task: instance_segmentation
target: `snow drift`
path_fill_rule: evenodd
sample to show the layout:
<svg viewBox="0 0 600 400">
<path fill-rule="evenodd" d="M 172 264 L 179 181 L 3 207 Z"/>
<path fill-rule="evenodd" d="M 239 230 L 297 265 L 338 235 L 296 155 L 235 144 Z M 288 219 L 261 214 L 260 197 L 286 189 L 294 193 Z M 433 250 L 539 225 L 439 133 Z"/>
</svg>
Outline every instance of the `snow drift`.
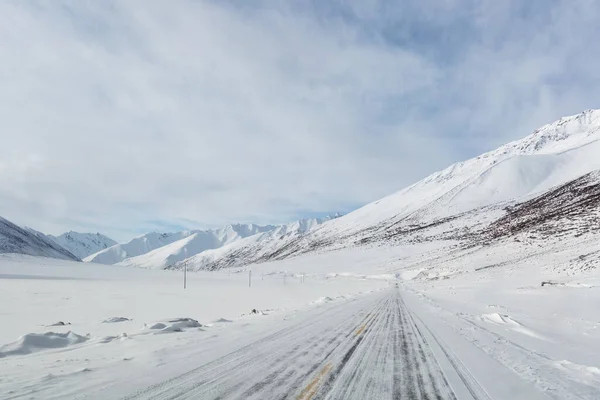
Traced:
<svg viewBox="0 0 600 400">
<path fill-rule="evenodd" d="M 89 337 L 76 334 L 70 331 L 65 333 L 61 333 L 49 332 L 41 334 L 37 333 L 29 333 L 22 336 L 16 341 L 0 347 L 0 358 L 8 356 L 19 355 L 24 355 L 48 349 L 62 348 L 82 343 L 90 339 Z"/>
</svg>

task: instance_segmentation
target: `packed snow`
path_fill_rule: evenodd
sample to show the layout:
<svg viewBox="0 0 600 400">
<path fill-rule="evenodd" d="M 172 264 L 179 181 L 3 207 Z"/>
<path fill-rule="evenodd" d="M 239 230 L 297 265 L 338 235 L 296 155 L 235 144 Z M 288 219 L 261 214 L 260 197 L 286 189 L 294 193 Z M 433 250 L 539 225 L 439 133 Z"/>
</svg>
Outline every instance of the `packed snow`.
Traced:
<svg viewBox="0 0 600 400">
<path fill-rule="evenodd" d="M 594 232 L 582 237 L 571 236 L 547 240 L 545 246 L 503 237 L 489 245 L 468 249 L 424 242 L 400 246 L 365 246 L 252 265 L 252 284 L 249 288 L 249 269 L 188 273 L 187 289 L 182 289 L 183 272 L 93 265 L 13 255 L 0 257 L 0 289 L 7 300 L 0 305 L 0 313 L 12 323 L 3 325 L 0 337 L 6 348 L 19 349 L 24 337 L 42 337 L 48 333 L 47 325 L 56 321 L 67 321 L 71 324 L 52 328 L 52 332 L 86 340 L 61 340 L 60 346 L 40 345 L 31 354 L 5 356 L 0 363 L 0 391 L 18 398 L 34 395 L 45 399 L 76 398 L 84 393 L 89 398 L 116 398 L 187 371 L 262 337 L 285 321 L 313 313 L 314 308 L 335 306 L 386 289 L 392 283 L 401 283 L 408 307 L 437 337 L 441 337 L 456 357 L 493 398 L 536 399 L 547 395 L 555 399 L 596 398 L 600 388 L 595 372 L 600 366 L 595 355 L 600 353 L 600 323 L 596 317 L 600 301 L 600 257 L 595 259 L 593 268 L 581 269 L 581 254 L 600 254 L 600 245 Z M 558 284 L 541 286 L 547 280 Z M 47 375 L 53 376 L 50 386 Z"/>
<path fill-rule="evenodd" d="M 253 270 L 252 288 L 248 286 L 249 271 L 240 270 L 211 273 L 188 273 L 187 289 L 183 290 L 183 274 L 178 271 L 161 271 L 72 262 L 10 254 L 0 256 L 0 291 L 3 295 L 0 311 L 1 318 L 0 341 L 3 355 L 12 354 L 0 359 L 0 398 L 10 392 L 15 396 L 37 393 L 42 398 L 76 398 L 75 393 L 81 390 L 93 392 L 115 384 L 128 386 L 123 379 L 132 373 L 142 380 L 143 374 L 154 374 L 157 366 L 172 361 L 176 363 L 181 346 L 203 346 L 208 338 L 223 337 L 228 344 L 219 347 L 220 351 L 256 336 L 281 319 L 317 306 L 312 302 L 326 296 L 339 301 L 345 301 L 386 287 L 387 283 L 381 280 L 341 278 L 331 279 L 319 274 L 307 275 L 302 284 L 300 275 L 275 269 Z M 61 382 L 65 386 L 50 388 L 47 375 L 53 375 L 52 382 Z M 42 344 L 31 345 L 32 338 L 47 338 Z M 66 325 L 47 327 L 57 321 L 64 321 Z M 176 370 L 169 367 L 161 372 L 167 374 Z M 77 372 L 88 369 L 84 377 Z M 104 394 L 98 394 L 98 398 L 106 398 Z M 14 368 L 15 362 L 22 367 Z"/>
</svg>

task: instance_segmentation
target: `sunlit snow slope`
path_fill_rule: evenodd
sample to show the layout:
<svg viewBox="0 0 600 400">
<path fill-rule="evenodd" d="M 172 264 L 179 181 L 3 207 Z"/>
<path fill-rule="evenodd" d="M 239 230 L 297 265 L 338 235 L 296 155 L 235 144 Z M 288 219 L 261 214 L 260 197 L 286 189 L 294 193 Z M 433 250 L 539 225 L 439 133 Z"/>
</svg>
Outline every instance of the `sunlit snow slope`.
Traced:
<svg viewBox="0 0 600 400">
<path fill-rule="evenodd" d="M 84 261 L 105 264 L 115 264 L 127 258 L 137 256 L 143 254 L 191 235 L 192 231 L 185 231 L 174 233 L 162 233 L 151 232 L 136 238 L 127 243 L 115 245 L 100 251 L 85 258 Z"/>
<path fill-rule="evenodd" d="M 505 207 L 529 200 L 563 184 L 600 168 L 600 110 L 589 110 L 580 114 L 564 118 L 542 127 L 523 139 L 509 143 L 495 150 L 469 160 L 457 163 L 400 191 L 334 220 L 305 220 L 286 225 L 241 234 L 230 227 L 216 231 L 193 231 L 162 235 L 150 233 L 127 244 L 114 246 L 85 259 L 94 262 L 154 268 L 181 268 L 184 264 L 193 269 L 217 269 L 289 257 L 303 253 L 352 246 L 401 238 L 414 242 L 437 240 L 458 240 L 505 215 Z"/>
<path fill-rule="evenodd" d="M 287 240 L 310 231 L 332 217 L 299 220 L 286 225 L 276 226 L 238 225 L 231 225 L 221 229 L 204 231 L 195 231 L 189 236 L 182 239 L 139 256 L 128 258 L 117 264 L 118 265 L 152 268 L 170 268 L 185 260 L 190 260 L 192 265 L 202 259 L 212 260 L 237 249 L 249 246 L 265 249 L 272 248 L 274 243 L 282 243 Z"/>
<path fill-rule="evenodd" d="M 128 258 L 119 263 L 119 265 L 134 266 L 150 268 L 164 268 L 206 250 L 213 249 L 235 242 L 244 238 L 274 229 L 274 226 L 265 226 L 236 224 L 237 225 L 230 225 L 218 230 L 192 231 L 190 235 L 171 243 L 135 257 Z"/>
<path fill-rule="evenodd" d="M 589 110 L 577 115 L 564 118 L 542 127 L 526 138 L 505 145 L 495 150 L 464 162 L 460 162 L 432 175 L 413 185 L 380 200 L 365 206 L 323 227 L 319 233 L 323 235 L 334 235 L 340 232 L 354 232 L 386 222 L 409 218 L 421 221 L 443 217 L 504 201 L 517 200 L 542 192 L 600 167 L 600 110 Z"/>
<path fill-rule="evenodd" d="M 247 246 L 219 249 L 218 253 L 201 253 L 190 260 L 195 268 L 213 269 L 284 258 L 312 251 L 359 245 L 365 243 L 382 242 L 389 238 L 420 242 L 424 240 L 459 240 L 467 233 L 473 234 L 482 224 L 491 223 L 505 213 L 505 206 L 525 201 L 592 171 L 600 168 L 600 110 L 589 110 L 575 116 L 567 117 L 539 129 L 529 136 L 472 159 L 455 164 L 385 198 L 367 205 L 347 215 L 327 223 L 305 235 L 276 243 L 270 242 L 267 248 L 250 242 Z M 423 239 L 424 235 L 435 239 Z M 440 236 L 444 232 L 452 233 Z"/>
</svg>

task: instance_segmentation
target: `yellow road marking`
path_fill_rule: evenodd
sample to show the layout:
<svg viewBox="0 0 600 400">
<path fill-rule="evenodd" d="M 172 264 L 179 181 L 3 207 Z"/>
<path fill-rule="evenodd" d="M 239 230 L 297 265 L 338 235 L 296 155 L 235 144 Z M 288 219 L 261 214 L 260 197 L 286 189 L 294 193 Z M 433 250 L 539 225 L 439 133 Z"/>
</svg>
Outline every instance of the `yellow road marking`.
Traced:
<svg viewBox="0 0 600 400">
<path fill-rule="evenodd" d="M 366 323 L 362 325 L 356 332 L 356 336 L 360 335 L 366 328 L 367 324 Z"/>
<path fill-rule="evenodd" d="M 305 387 L 297 398 L 297 400 L 310 400 L 316 393 L 323 377 L 330 371 L 332 367 L 332 363 L 328 362 L 315 378 Z"/>
</svg>

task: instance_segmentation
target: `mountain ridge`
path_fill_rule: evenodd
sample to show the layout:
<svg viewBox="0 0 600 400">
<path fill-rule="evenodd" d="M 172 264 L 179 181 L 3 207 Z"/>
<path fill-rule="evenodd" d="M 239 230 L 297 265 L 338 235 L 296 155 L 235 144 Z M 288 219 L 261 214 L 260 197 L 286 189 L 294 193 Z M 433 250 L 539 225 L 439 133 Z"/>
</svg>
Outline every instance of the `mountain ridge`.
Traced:
<svg viewBox="0 0 600 400">
<path fill-rule="evenodd" d="M 73 231 L 69 231 L 58 236 L 48 235 L 48 237 L 67 250 L 81 259 L 102 250 L 117 244 L 117 242 L 110 238 L 99 233 L 82 233 Z"/>
<path fill-rule="evenodd" d="M 367 205 L 346 215 L 342 221 L 355 224 L 363 228 L 367 225 L 373 225 L 385 219 L 404 217 L 408 214 L 423 209 L 423 203 L 429 204 L 457 190 L 460 186 L 469 185 L 471 180 L 476 180 L 505 161 L 512 159 L 516 156 L 527 156 L 544 155 L 557 156 L 591 146 L 600 153 L 600 110 L 587 110 L 580 114 L 563 118 L 537 129 L 531 134 L 519 140 L 513 141 L 481 155 L 464 161 L 458 162 L 432 174 L 417 182 L 388 196 Z M 595 169 L 594 157 L 588 157 L 592 165 L 552 183 L 558 184 Z M 483 206 L 490 203 L 488 202 L 471 207 Z M 544 189 L 554 186 L 549 184 Z"/>
<path fill-rule="evenodd" d="M 195 231 L 192 235 L 166 245 L 143 254 L 125 259 L 115 265 L 153 268 L 169 268 L 176 264 L 205 252 L 216 251 L 221 248 L 230 246 L 235 248 L 235 244 L 241 242 L 246 243 L 263 242 L 267 240 L 283 240 L 293 235 L 303 234 L 336 216 L 322 218 L 310 218 L 294 221 L 288 224 L 275 226 L 274 225 L 260 226 L 253 224 L 239 224 L 229 225 L 223 228 L 203 231 Z"/>
<path fill-rule="evenodd" d="M 142 266 L 150 268 L 163 268 L 180 261 L 183 255 L 193 256 L 203 251 L 212 250 L 252 236 L 264 234 L 270 232 L 272 236 L 288 236 L 308 231 L 328 220 L 338 217 L 342 214 L 337 213 L 331 216 L 319 218 L 307 218 L 280 225 L 271 225 L 243 224 L 239 223 L 227 225 L 221 228 L 214 228 L 203 230 L 191 230 L 168 233 L 151 232 L 137 237 L 126 243 L 118 244 L 99 251 L 84 258 L 84 262 L 92 262 L 104 264 L 113 264 L 131 266 Z"/>
<path fill-rule="evenodd" d="M 543 126 L 521 139 L 513 141 L 478 156 L 451 165 L 381 199 L 368 204 L 346 215 L 301 220 L 282 225 L 231 224 L 219 229 L 193 230 L 169 233 L 150 232 L 126 243 L 110 246 L 86 257 L 83 261 L 128 266 L 177 269 L 189 264 L 194 269 L 214 269 L 284 258 L 311 251 L 322 251 L 377 242 L 385 243 L 416 242 L 438 239 L 460 241 L 479 231 L 482 227 L 504 217 L 510 207 L 549 193 L 562 185 L 572 182 L 593 171 L 600 169 L 600 110 L 587 110 L 579 114 L 562 118 Z"/>
<path fill-rule="evenodd" d="M 0 253 L 11 253 L 62 259 L 64 260 L 81 261 L 79 258 L 60 246 L 44 234 L 30 228 L 25 227 L 21 227 L 0 216 Z"/>
<path fill-rule="evenodd" d="M 277 260 L 312 251 L 330 250 L 369 243 L 381 243 L 403 241 L 428 241 L 427 237 L 443 240 L 461 240 L 470 237 L 459 229 L 475 232 L 504 215 L 504 207 L 528 200 L 600 168 L 600 110 L 587 110 L 580 114 L 563 118 L 542 127 L 522 139 L 510 142 L 496 149 L 465 161 L 458 162 L 384 198 L 368 204 L 328 224 L 324 224 L 308 234 L 296 238 L 266 252 L 254 245 L 232 249 L 229 254 L 220 254 L 216 257 L 209 257 L 211 253 L 196 256 L 189 261 L 198 261 L 191 269 L 215 269 L 234 265 L 241 266 L 250 263 Z"/>
</svg>

